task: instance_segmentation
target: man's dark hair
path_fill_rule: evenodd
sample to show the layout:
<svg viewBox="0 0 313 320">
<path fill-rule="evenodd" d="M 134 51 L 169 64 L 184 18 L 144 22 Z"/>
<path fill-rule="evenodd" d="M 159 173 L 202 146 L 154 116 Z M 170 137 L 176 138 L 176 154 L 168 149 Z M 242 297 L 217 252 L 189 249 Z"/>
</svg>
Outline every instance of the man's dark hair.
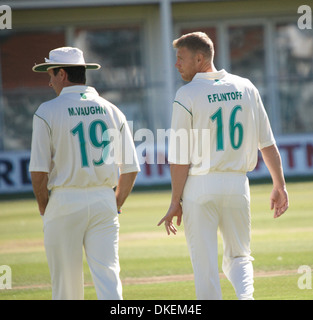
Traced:
<svg viewBox="0 0 313 320">
<path fill-rule="evenodd" d="M 55 68 L 53 69 L 54 75 L 57 75 L 60 69 L 62 68 L 68 75 L 68 80 L 73 83 L 77 83 L 84 84 L 86 83 L 86 68 L 83 66 L 76 66 L 72 67 L 61 67 Z"/>
</svg>

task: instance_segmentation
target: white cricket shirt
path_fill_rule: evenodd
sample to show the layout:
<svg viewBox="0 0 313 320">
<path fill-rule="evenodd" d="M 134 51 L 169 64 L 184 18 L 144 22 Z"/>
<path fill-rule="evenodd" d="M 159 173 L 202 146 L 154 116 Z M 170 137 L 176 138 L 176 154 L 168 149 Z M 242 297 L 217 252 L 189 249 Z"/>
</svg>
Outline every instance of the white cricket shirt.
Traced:
<svg viewBox="0 0 313 320">
<path fill-rule="evenodd" d="M 189 175 L 199 175 L 211 172 L 241 172 L 245 173 L 254 169 L 257 163 L 259 149 L 275 144 L 275 141 L 267 115 L 258 91 L 252 83 L 247 79 L 236 76 L 222 70 L 217 72 L 197 73 L 191 82 L 178 89 L 173 105 L 173 109 L 168 159 L 170 163 L 179 164 L 190 164 Z"/>
<path fill-rule="evenodd" d="M 29 170 L 49 173 L 48 190 L 59 187 L 90 187 L 106 185 L 112 187 L 117 186 L 118 174 L 141 171 L 139 165 L 131 133 L 124 114 L 115 106 L 100 96 L 94 88 L 86 86 L 76 86 L 64 87 L 59 96 L 54 99 L 40 105 L 33 118 L 33 130 Z"/>
</svg>

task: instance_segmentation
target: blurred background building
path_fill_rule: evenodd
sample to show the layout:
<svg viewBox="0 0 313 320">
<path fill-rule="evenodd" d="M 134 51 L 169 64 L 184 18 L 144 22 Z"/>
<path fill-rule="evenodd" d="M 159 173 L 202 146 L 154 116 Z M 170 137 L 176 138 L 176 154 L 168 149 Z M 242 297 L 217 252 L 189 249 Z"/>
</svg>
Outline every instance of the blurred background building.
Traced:
<svg viewBox="0 0 313 320">
<path fill-rule="evenodd" d="M 156 135 L 157 129 L 169 128 L 172 104 L 177 88 L 184 84 L 175 68 L 175 53 L 172 47 L 172 40 L 185 33 L 193 31 L 205 31 L 216 44 L 215 67 L 249 78 L 260 91 L 282 154 L 286 175 L 313 175 L 313 28 L 300 29 L 298 25 L 299 16 L 298 9 L 306 1 L 292 0 L 215 0 L 199 1 L 165 0 L 12 0 L 0 1 L 0 5 L 9 5 L 12 10 L 12 29 L 0 29 L 0 193 L 31 190 L 30 179 L 27 170 L 31 138 L 33 114 L 41 103 L 56 96 L 48 85 L 48 75 L 31 72 L 32 65 L 42 62 L 52 48 L 64 46 L 76 46 L 83 49 L 86 61 L 99 63 L 103 67 L 98 71 L 87 71 L 88 84 L 95 87 L 101 95 L 118 106 L 133 123 L 133 132 L 147 127 Z M 168 166 L 145 166 L 137 181 L 138 185 L 169 183 Z M 260 163 L 251 178 L 267 176 L 268 172 Z"/>
</svg>

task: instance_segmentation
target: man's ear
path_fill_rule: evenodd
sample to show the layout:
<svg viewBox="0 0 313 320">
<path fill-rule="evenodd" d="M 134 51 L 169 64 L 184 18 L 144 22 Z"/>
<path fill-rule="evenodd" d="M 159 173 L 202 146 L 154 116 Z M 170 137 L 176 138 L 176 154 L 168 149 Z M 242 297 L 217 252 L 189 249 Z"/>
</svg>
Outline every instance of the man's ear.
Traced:
<svg viewBox="0 0 313 320">
<path fill-rule="evenodd" d="M 58 73 L 60 77 L 63 81 L 66 81 L 68 76 L 66 71 L 62 68 L 61 68 Z"/>
<path fill-rule="evenodd" d="M 196 55 L 196 60 L 198 64 L 200 64 L 204 61 L 204 57 L 202 53 L 198 52 Z"/>
</svg>

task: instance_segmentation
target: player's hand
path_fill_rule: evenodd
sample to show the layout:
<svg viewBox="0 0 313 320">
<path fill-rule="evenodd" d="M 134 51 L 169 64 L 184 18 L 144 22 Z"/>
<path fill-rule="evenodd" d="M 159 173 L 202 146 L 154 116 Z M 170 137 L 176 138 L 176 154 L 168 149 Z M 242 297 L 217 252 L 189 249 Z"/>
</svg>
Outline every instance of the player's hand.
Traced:
<svg viewBox="0 0 313 320">
<path fill-rule="evenodd" d="M 287 210 L 289 205 L 288 194 L 286 188 L 282 188 L 276 189 L 274 188 L 271 193 L 270 199 L 271 201 L 271 210 L 275 209 L 274 210 L 274 218 L 278 218 L 279 217 Z"/>
<path fill-rule="evenodd" d="M 177 230 L 173 223 L 173 219 L 176 215 L 177 219 L 177 226 L 180 226 L 182 217 L 182 208 L 180 203 L 171 203 L 171 204 L 166 215 L 161 219 L 157 226 L 159 226 L 164 222 L 167 233 L 169 236 L 171 232 L 172 233 L 176 236 Z"/>
</svg>

